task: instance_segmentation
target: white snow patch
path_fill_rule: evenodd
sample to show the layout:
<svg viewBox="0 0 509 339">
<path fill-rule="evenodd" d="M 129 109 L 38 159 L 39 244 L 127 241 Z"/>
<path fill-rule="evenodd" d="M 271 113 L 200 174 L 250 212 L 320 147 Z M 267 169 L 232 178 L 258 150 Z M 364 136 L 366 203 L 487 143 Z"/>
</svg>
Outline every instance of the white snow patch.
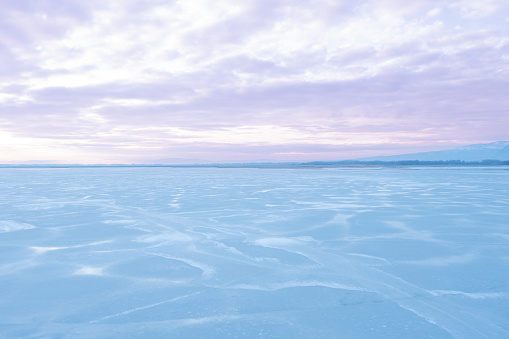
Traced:
<svg viewBox="0 0 509 339">
<path fill-rule="evenodd" d="M 384 262 L 388 264 L 390 264 L 390 262 L 385 259 L 384 258 L 370 255 L 355 253 L 346 253 L 347 255 L 359 257 L 369 259 L 379 260 Z"/>
<path fill-rule="evenodd" d="M 245 256 L 244 253 L 243 253 L 236 248 L 234 247 L 228 246 L 222 243 L 215 241 L 213 241 L 213 244 L 218 248 L 234 254 L 241 256 Z"/>
<path fill-rule="evenodd" d="M 234 285 L 228 287 L 235 289 L 262 290 L 260 291 L 273 291 L 287 288 L 300 287 L 325 287 L 329 288 L 356 291 L 360 291 L 371 292 L 365 288 L 357 286 L 348 285 L 332 282 L 326 282 L 314 280 L 308 281 L 291 281 L 276 283 L 269 284 L 265 285 L 243 284 Z"/>
<path fill-rule="evenodd" d="M 159 253 L 147 252 L 145 253 L 158 256 L 168 259 L 180 261 L 190 266 L 200 269 L 202 272 L 202 277 L 206 279 L 211 278 L 216 272 L 216 270 L 212 267 L 203 263 L 199 262 L 196 261 L 191 259 L 171 256 L 163 253 Z"/>
<path fill-rule="evenodd" d="M 431 290 L 430 293 L 435 296 L 448 295 L 459 295 L 467 297 L 474 299 L 491 299 L 504 298 L 508 296 L 508 294 L 506 293 L 501 292 L 481 293 L 478 292 L 474 293 L 450 290 Z"/>
<path fill-rule="evenodd" d="M 407 264 L 422 265 L 437 266 L 446 266 L 458 264 L 466 264 L 476 259 L 477 255 L 470 253 L 466 253 L 466 254 L 454 256 L 444 257 L 434 257 L 426 259 L 420 260 L 399 261 L 400 263 Z"/>
<path fill-rule="evenodd" d="M 44 247 L 32 246 L 34 247 L 29 247 L 37 253 L 35 254 L 42 254 L 46 252 L 55 250 L 64 249 L 68 247 Z"/>
<path fill-rule="evenodd" d="M 301 244 L 304 242 L 308 242 L 311 240 L 315 240 L 311 237 L 295 237 L 291 238 L 265 238 L 259 239 L 254 241 L 254 244 L 265 247 L 277 247 L 284 246 Z"/>
<path fill-rule="evenodd" d="M 192 237 L 186 234 L 182 233 L 166 233 L 162 234 L 154 235 L 142 237 L 140 241 L 143 242 L 147 243 L 160 242 L 186 242 L 191 241 L 194 239 Z"/>
<path fill-rule="evenodd" d="M 129 224 L 136 223 L 136 220 L 126 220 L 120 219 L 118 220 L 107 220 L 103 221 L 103 223 L 108 224 Z"/>
<path fill-rule="evenodd" d="M 102 276 L 104 271 L 104 268 L 102 267 L 96 267 L 88 266 L 84 266 L 74 272 L 74 275 L 87 275 Z"/>
<path fill-rule="evenodd" d="M 89 246 L 94 246 L 113 242 L 110 240 L 106 240 L 104 241 L 100 241 L 84 244 L 72 246 L 52 247 L 46 246 L 48 247 L 35 246 L 29 247 L 37 253 L 35 254 L 41 254 L 50 251 L 58 250 L 62 250 L 74 248 L 79 248 Z"/>
<path fill-rule="evenodd" d="M 182 322 L 183 325 L 192 325 L 208 323 L 215 322 L 222 322 L 241 319 L 243 317 L 236 315 L 222 315 L 220 316 L 216 316 L 197 318 L 183 319 Z"/>
<path fill-rule="evenodd" d="M 17 222 L 16 221 L 4 220 L 5 221 L 0 221 L 0 232 L 9 232 L 21 230 L 32 229 L 36 227 L 30 224 Z"/>
<path fill-rule="evenodd" d="M 65 204 L 70 203 L 67 201 L 56 201 L 43 199 L 41 200 L 36 200 L 35 202 L 23 204 L 16 207 L 19 209 L 24 210 L 34 210 L 32 211 L 41 210 L 45 210 L 52 209 L 61 208 L 65 206 Z"/>
</svg>

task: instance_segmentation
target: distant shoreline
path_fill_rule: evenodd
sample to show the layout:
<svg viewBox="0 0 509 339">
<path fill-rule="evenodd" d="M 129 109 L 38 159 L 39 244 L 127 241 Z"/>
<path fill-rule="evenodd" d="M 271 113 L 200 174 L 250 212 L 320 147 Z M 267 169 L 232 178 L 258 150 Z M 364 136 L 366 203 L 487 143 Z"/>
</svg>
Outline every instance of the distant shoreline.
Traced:
<svg viewBox="0 0 509 339">
<path fill-rule="evenodd" d="M 88 165 L 80 164 L 0 164 L 0 169 L 5 168 L 49 168 L 47 169 L 56 168 L 238 168 L 283 169 L 302 169 L 325 168 L 363 168 L 386 167 L 390 168 L 401 167 L 492 167 L 509 166 L 509 161 L 493 160 L 488 160 L 469 162 L 457 160 L 439 161 L 420 161 L 416 160 L 394 161 L 357 161 L 353 160 L 335 161 L 292 162 L 282 163 L 228 163 L 220 164 L 216 163 L 208 164 L 92 164 Z"/>
</svg>

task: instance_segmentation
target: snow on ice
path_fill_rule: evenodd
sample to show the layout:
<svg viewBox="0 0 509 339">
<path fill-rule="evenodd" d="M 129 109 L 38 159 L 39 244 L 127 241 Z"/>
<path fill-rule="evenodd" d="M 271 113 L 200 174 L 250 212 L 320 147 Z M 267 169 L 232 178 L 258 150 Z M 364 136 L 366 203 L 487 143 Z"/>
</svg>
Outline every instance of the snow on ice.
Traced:
<svg viewBox="0 0 509 339">
<path fill-rule="evenodd" d="M 26 169 L 2 168 L 0 186 L 0 338 L 436 338 L 509 338 L 509 170 L 504 168 L 312 169 L 114 168 Z"/>
</svg>

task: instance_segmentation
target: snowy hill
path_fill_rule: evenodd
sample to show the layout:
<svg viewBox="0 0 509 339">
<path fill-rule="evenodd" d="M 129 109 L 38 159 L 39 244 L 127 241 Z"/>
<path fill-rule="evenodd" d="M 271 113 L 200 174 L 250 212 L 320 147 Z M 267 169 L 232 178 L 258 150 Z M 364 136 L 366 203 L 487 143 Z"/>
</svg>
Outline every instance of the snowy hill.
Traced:
<svg viewBox="0 0 509 339">
<path fill-rule="evenodd" d="M 503 160 L 509 160 L 509 141 L 498 141 L 493 143 L 469 145 L 448 150 L 397 155 L 391 156 L 383 156 L 364 158 L 359 160 L 376 160 L 389 161 L 410 160 L 429 161 L 450 160 L 473 161 L 480 161 L 488 159 Z"/>
</svg>

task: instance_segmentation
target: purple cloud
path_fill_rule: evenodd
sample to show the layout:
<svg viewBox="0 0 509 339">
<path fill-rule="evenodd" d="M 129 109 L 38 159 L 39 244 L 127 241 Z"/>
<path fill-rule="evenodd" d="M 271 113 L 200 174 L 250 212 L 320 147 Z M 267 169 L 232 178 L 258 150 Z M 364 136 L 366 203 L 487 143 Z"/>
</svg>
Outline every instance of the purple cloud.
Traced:
<svg viewBox="0 0 509 339">
<path fill-rule="evenodd" d="M 146 162 L 168 158 L 197 158 L 210 161 L 236 160 L 335 160 L 375 155 L 441 149 L 466 144 L 509 139 L 505 126 L 509 126 L 509 68 L 507 30 L 509 6 L 502 1 L 492 0 L 482 4 L 470 0 L 419 2 L 388 0 L 379 2 L 315 1 L 195 1 L 177 2 L 155 1 L 10 1 L 3 2 L 0 17 L 0 138 L 4 149 L 1 161 L 54 160 L 64 162 Z"/>
</svg>

